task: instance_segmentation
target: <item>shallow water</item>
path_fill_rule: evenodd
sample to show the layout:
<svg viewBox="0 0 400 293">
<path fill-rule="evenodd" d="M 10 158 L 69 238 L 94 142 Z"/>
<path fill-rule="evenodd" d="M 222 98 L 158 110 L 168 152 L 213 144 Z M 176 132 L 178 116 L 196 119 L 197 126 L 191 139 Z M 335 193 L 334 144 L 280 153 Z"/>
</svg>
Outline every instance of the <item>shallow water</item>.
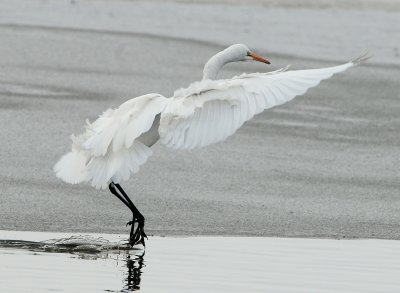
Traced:
<svg viewBox="0 0 400 293">
<path fill-rule="evenodd" d="M 147 292 L 400 292 L 400 241 L 382 240 L 343 240 L 321 239 L 270 238 L 232 237 L 196 237 L 176 238 L 150 237 L 146 249 L 127 249 L 125 235 L 90 234 L 86 235 L 58 233 L 0 231 L 0 292 L 130 292 L 134 291 Z"/>
</svg>

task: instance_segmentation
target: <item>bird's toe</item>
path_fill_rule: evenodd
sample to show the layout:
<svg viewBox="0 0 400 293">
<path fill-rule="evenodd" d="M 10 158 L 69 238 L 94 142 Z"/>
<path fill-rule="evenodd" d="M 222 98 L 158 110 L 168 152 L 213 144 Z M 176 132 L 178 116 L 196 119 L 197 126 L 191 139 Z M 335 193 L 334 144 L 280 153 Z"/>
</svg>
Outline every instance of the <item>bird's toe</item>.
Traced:
<svg viewBox="0 0 400 293">
<path fill-rule="evenodd" d="M 138 244 L 143 244 L 141 245 L 145 246 L 145 244 L 144 238 L 147 238 L 147 236 L 145 232 L 144 231 L 144 221 L 137 221 L 137 226 L 135 229 L 135 225 L 132 225 L 131 230 L 129 242 L 131 246 L 134 246 Z"/>
</svg>

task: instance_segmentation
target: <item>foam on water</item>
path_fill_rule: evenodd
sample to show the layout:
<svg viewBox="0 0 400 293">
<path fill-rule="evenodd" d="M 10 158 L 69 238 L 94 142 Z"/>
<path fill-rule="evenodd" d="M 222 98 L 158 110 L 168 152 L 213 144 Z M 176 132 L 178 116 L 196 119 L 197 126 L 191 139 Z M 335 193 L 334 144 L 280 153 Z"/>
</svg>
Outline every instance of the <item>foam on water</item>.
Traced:
<svg viewBox="0 0 400 293">
<path fill-rule="evenodd" d="M 151 292 L 286 292 L 400 292 L 400 241 L 386 240 L 353 240 L 235 237 L 150 237 L 147 243 L 146 252 L 142 249 L 130 249 L 126 244 L 126 235 L 74 235 L 58 233 L 47 233 L 0 231 L 0 292 L 130 292 L 134 291 Z"/>
</svg>

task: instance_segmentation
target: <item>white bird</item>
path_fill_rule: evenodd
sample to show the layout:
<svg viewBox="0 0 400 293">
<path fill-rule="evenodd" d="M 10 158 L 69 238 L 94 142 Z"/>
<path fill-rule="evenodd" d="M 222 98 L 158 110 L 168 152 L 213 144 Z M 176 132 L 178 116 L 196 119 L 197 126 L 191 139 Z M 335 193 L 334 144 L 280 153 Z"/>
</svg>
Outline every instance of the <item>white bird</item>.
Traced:
<svg viewBox="0 0 400 293">
<path fill-rule="evenodd" d="M 251 51 L 244 44 L 235 44 L 216 54 L 205 64 L 202 80 L 191 84 L 188 88 L 177 90 L 170 99 L 158 94 L 149 94 L 130 99 L 115 109 L 107 109 L 94 123 L 87 123 L 85 132 L 77 136 L 72 135 L 72 150 L 63 156 L 54 167 L 55 175 L 64 181 L 73 184 L 88 181 L 97 189 L 109 187 L 110 191 L 122 201 L 133 213 L 133 220 L 127 223 L 132 225 L 129 242 L 132 246 L 140 243 L 144 244 L 144 218 L 119 184 L 138 171 L 140 166 L 153 154 L 150 148 L 159 140 L 165 145 L 174 149 L 190 149 L 202 147 L 225 140 L 253 116 L 265 110 L 289 101 L 337 73 L 341 72 L 369 58 L 365 55 L 342 65 L 318 69 L 287 71 L 287 67 L 273 72 L 244 74 L 228 79 L 217 79 L 218 72 L 226 63 L 253 60 L 269 64 L 268 60 L 261 57 Z"/>
</svg>

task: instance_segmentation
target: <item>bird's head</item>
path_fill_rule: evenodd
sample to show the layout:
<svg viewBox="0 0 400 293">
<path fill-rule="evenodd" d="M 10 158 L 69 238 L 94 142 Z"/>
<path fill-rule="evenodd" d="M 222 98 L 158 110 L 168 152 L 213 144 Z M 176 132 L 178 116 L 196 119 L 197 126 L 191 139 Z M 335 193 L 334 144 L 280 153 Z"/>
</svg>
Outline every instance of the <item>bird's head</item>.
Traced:
<svg viewBox="0 0 400 293">
<path fill-rule="evenodd" d="M 233 61 L 256 61 L 268 64 L 270 64 L 270 62 L 266 59 L 258 55 L 250 50 L 246 45 L 242 44 L 236 44 L 231 46 L 224 50 L 226 53 L 231 55 Z"/>
<path fill-rule="evenodd" d="M 219 71 L 225 64 L 232 62 L 245 61 L 249 61 L 253 60 L 267 64 L 271 64 L 268 60 L 256 54 L 249 49 L 246 45 L 240 44 L 235 44 L 219 52 L 210 58 L 205 65 L 203 71 L 203 80 L 208 79 L 212 79 L 210 80 L 216 79 Z"/>
</svg>

